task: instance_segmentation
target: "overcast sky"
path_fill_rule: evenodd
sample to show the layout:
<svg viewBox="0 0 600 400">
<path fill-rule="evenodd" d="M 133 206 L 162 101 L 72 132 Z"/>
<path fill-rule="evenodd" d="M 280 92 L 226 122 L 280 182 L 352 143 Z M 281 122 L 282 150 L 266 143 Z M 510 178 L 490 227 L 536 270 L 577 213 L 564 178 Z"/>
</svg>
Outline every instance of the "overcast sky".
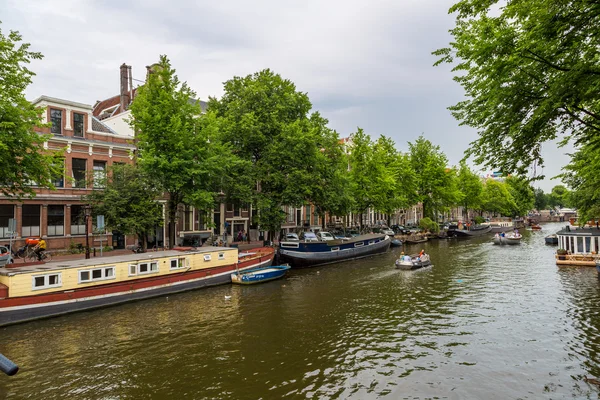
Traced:
<svg viewBox="0 0 600 400">
<path fill-rule="evenodd" d="M 458 163 L 469 143 L 478 136 L 473 129 L 459 126 L 446 108 L 462 99 L 462 88 L 453 82 L 449 66 L 433 67 L 432 51 L 448 45 L 455 18 L 447 13 L 452 0 L 301 0 L 215 1 L 170 0 L 0 0 L 0 17 L 3 31 L 18 30 L 34 50 L 44 53 L 44 60 L 31 64 L 37 75 L 27 94 L 30 99 L 45 95 L 91 104 L 119 93 L 119 67 L 123 62 L 132 66 L 134 79 L 144 80 L 145 66 L 157 61 L 160 54 L 167 54 L 182 80 L 187 81 L 201 99 L 222 95 L 222 83 L 234 76 L 244 76 L 268 67 L 295 83 L 298 90 L 308 93 L 314 108 L 329 119 L 331 127 L 344 137 L 361 127 L 374 138 L 382 134 L 392 137 L 400 150 L 407 151 L 407 143 L 422 134 L 443 149 L 452 164 Z M 549 142 L 543 146 L 546 159 L 545 175 L 555 176 L 568 160 L 564 150 Z M 535 185 L 547 191 L 559 181 L 547 179 Z"/>
</svg>

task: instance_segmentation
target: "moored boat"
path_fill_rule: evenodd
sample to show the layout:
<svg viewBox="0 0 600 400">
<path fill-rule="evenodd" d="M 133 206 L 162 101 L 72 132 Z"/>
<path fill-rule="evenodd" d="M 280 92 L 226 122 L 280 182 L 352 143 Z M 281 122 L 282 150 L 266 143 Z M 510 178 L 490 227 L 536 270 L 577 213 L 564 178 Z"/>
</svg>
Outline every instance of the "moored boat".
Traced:
<svg viewBox="0 0 600 400">
<path fill-rule="evenodd" d="M 400 257 L 400 258 L 396 260 L 395 265 L 397 269 L 410 270 L 417 269 L 431 265 L 430 256 L 427 254 L 417 254 L 413 255 L 404 255 Z"/>
<path fill-rule="evenodd" d="M 355 259 L 385 252 L 389 249 L 391 240 L 390 236 L 383 234 L 367 234 L 349 238 L 324 241 L 287 241 L 279 243 L 279 255 L 282 262 L 290 264 L 292 268 L 310 267 L 313 266 L 333 263 L 341 261 Z"/>
<path fill-rule="evenodd" d="M 427 237 L 423 237 L 413 236 L 414 237 L 409 237 L 404 240 L 404 243 L 409 244 L 418 244 L 423 243 L 428 241 L 428 239 Z"/>
<path fill-rule="evenodd" d="M 535 231 L 543 230 L 541 226 L 537 224 L 533 224 L 532 226 L 531 224 L 531 229 Z"/>
<path fill-rule="evenodd" d="M 232 283 L 243 284 L 253 284 L 265 282 L 281 278 L 284 276 L 291 267 L 288 265 L 281 265 L 279 266 L 270 266 L 253 268 L 243 271 L 237 271 L 231 274 L 231 279 Z"/>
<path fill-rule="evenodd" d="M 555 256 L 557 265 L 591 266 L 595 268 L 597 260 L 600 260 L 599 256 L 600 246 L 600 229 L 591 227 L 577 228 L 567 225 L 564 229 L 556 233 L 558 240 L 558 249 Z"/>
<path fill-rule="evenodd" d="M 392 239 L 390 243 L 390 246 L 393 247 L 401 247 L 402 245 L 402 241 L 398 239 Z"/>
<path fill-rule="evenodd" d="M 552 234 L 545 237 L 545 244 L 552 245 L 558 245 L 558 238 L 556 234 Z"/>
<path fill-rule="evenodd" d="M 12 268 L 0 268 L 0 326 L 101 307 L 231 282 L 231 272 L 272 265 L 274 254 L 274 248 L 258 248 L 246 253 L 239 253 L 236 248 L 203 247 L 201 248 L 182 248 L 171 250 L 83 260 L 53 262 L 40 265 L 20 266 L 14 263 Z"/>
<path fill-rule="evenodd" d="M 464 229 L 464 224 L 462 229 L 460 229 L 460 225 L 450 225 L 448 232 L 448 237 L 472 237 L 484 235 L 492 232 L 492 227 L 489 225 L 476 225 L 468 227 L 468 229 Z"/>
</svg>

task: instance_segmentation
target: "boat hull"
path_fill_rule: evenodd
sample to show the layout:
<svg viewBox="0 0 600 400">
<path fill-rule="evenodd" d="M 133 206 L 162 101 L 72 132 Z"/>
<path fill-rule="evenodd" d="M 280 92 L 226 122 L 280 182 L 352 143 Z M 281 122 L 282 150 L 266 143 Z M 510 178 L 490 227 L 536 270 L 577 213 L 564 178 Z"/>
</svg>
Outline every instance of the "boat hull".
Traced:
<svg viewBox="0 0 600 400">
<path fill-rule="evenodd" d="M 391 240 L 388 236 L 383 236 L 367 235 L 366 238 L 357 237 L 350 241 L 344 242 L 339 241 L 329 242 L 303 243 L 296 249 L 282 247 L 287 243 L 280 243 L 279 252 L 280 261 L 286 263 L 290 264 L 292 268 L 302 268 L 334 263 L 342 261 L 361 258 L 385 252 L 389 249 Z M 356 243 L 364 243 L 357 248 Z M 371 240 L 375 243 L 370 244 Z"/>
<path fill-rule="evenodd" d="M 203 288 L 222 284 L 231 283 L 231 272 L 236 270 L 235 264 L 203 270 L 184 272 L 161 277 L 154 277 L 87 288 L 82 290 L 58 292 L 26 297 L 5 299 L 0 301 L 0 326 L 10 325 L 38 319 L 47 318 L 75 312 L 84 311 L 135 301 Z M 243 270 L 271 265 L 274 257 L 274 251 L 269 255 L 263 256 L 241 262 L 238 269 Z"/>
<path fill-rule="evenodd" d="M 268 267 L 254 268 L 245 272 L 237 271 L 231 274 L 231 279 L 232 283 L 247 285 L 261 283 L 281 278 L 285 275 L 290 268 L 289 266 L 272 266 Z"/>
<path fill-rule="evenodd" d="M 487 227 L 479 229 L 470 230 L 452 229 L 448 230 L 448 236 L 457 237 L 471 237 L 480 236 L 491 233 L 492 232 L 492 228 L 491 226 L 487 226 Z"/>
<path fill-rule="evenodd" d="M 558 245 L 558 237 L 554 236 L 555 237 L 546 237 L 545 240 L 545 244 L 552 245 Z"/>
<path fill-rule="evenodd" d="M 431 265 L 431 260 L 421 262 L 419 261 L 414 261 L 410 263 L 396 263 L 396 269 L 407 270 L 413 270 L 429 266 Z"/>
</svg>

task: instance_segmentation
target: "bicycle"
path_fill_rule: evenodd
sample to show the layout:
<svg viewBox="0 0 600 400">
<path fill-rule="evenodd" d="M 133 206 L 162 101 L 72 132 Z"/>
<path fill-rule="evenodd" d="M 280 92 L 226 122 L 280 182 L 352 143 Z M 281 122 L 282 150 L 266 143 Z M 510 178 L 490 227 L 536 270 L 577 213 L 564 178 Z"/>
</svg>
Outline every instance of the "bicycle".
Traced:
<svg viewBox="0 0 600 400">
<path fill-rule="evenodd" d="M 35 262 L 40 261 L 49 262 L 53 259 L 52 258 L 51 254 L 45 251 L 41 254 L 41 259 L 42 260 L 38 259 L 38 255 L 34 252 L 33 251 L 26 256 L 28 261 L 31 262 Z"/>
</svg>

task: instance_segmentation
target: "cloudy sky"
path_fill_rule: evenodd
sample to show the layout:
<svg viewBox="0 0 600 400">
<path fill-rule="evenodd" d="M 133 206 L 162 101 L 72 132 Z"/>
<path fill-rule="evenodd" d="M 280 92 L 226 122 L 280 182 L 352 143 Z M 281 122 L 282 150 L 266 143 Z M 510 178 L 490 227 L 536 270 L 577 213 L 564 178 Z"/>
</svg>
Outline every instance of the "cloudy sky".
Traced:
<svg viewBox="0 0 600 400">
<path fill-rule="evenodd" d="M 119 93 L 119 64 L 126 63 L 132 66 L 134 79 L 145 78 L 145 66 L 157 61 L 160 54 L 168 55 L 182 80 L 186 80 L 202 99 L 222 95 L 222 83 L 234 76 L 244 76 L 265 68 L 270 68 L 296 84 L 298 90 L 307 92 L 315 110 L 319 110 L 341 136 L 347 136 L 359 126 L 374 137 L 384 134 L 393 138 L 400 150 L 407 150 L 407 142 L 413 141 L 421 134 L 442 148 L 452 164 L 458 163 L 468 145 L 477 135 L 473 129 L 459 126 L 446 108 L 462 99 L 462 88 L 453 82 L 449 66 L 433 67 L 435 59 L 430 53 L 451 41 L 448 31 L 454 24 L 454 17 L 446 13 L 453 0 L 292 0 L 224 1 L 162 0 L 0 0 L 0 15 L 3 31 L 18 30 L 33 49 L 44 54 L 44 59 L 31 65 L 37 75 L 27 94 L 32 100 L 42 94 L 90 104 Z M 545 175 L 554 177 L 568 160 L 564 150 L 549 142 L 543 146 L 546 159 Z M 547 191 L 559 181 L 547 179 L 535 185 Z"/>
</svg>

